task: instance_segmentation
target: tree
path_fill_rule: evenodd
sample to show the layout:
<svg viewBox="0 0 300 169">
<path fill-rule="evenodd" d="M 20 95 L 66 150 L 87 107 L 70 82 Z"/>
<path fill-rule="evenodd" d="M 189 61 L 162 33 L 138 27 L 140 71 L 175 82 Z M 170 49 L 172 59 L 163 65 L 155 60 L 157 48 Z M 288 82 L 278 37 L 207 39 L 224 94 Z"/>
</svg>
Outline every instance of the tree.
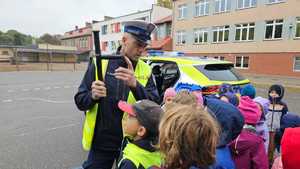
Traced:
<svg viewBox="0 0 300 169">
<path fill-rule="evenodd" d="M 172 9 L 172 0 L 157 0 L 157 5 L 163 7 Z"/>
<path fill-rule="evenodd" d="M 45 34 L 38 39 L 38 43 L 48 43 L 54 45 L 61 45 L 61 41 L 57 38 L 47 33 Z"/>
<path fill-rule="evenodd" d="M 1 32 L 0 35 L 0 44 L 5 45 L 31 45 L 32 43 L 32 37 L 21 33 L 15 30 L 9 30 L 5 33 Z"/>
</svg>

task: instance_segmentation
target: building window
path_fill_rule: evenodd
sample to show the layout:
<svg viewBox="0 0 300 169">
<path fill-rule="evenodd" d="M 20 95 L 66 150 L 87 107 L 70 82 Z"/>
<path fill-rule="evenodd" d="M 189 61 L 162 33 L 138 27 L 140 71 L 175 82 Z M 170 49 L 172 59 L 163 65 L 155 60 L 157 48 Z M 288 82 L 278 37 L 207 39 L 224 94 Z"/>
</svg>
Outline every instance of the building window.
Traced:
<svg viewBox="0 0 300 169">
<path fill-rule="evenodd" d="M 215 13 L 218 13 L 225 12 L 229 11 L 230 7 L 230 0 L 215 0 Z"/>
<path fill-rule="evenodd" d="M 178 12 L 179 14 L 178 19 L 185 19 L 187 16 L 187 5 L 180 5 L 178 8 Z"/>
<path fill-rule="evenodd" d="M 177 31 L 176 36 L 176 44 L 178 45 L 182 45 L 186 43 L 186 35 L 185 31 Z"/>
<path fill-rule="evenodd" d="M 294 59 L 294 71 L 300 71 L 300 56 L 296 56 Z"/>
<path fill-rule="evenodd" d="M 201 16 L 208 15 L 209 13 L 209 1 L 207 0 L 200 0 L 196 2 L 196 10 L 195 8 L 196 12 L 196 16 Z"/>
<path fill-rule="evenodd" d="M 284 2 L 284 0 L 268 0 L 268 2 L 269 4 L 278 3 Z"/>
<path fill-rule="evenodd" d="M 225 57 L 223 56 L 214 56 L 214 59 L 221 60 L 225 60 Z"/>
<path fill-rule="evenodd" d="M 238 68 L 245 69 L 249 68 L 249 56 L 236 56 L 235 61 L 235 67 Z"/>
<path fill-rule="evenodd" d="M 166 35 L 167 33 L 167 36 L 171 36 L 172 31 L 171 26 L 171 24 L 167 24 L 166 28 L 167 26 L 166 30 L 167 28 L 166 32 L 167 31 Z"/>
<path fill-rule="evenodd" d="M 102 42 L 102 50 L 105 51 L 107 50 L 108 42 Z"/>
<path fill-rule="evenodd" d="M 229 25 L 225 25 L 227 26 L 214 27 L 213 30 L 213 42 L 225 42 L 229 40 Z"/>
<path fill-rule="evenodd" d="M 117 33 L 121 32 L 120 23 L 117 23 L 113 25 L 115 26 L 114 30 L 115 28 L 115 33 Z"/>
<path fill-rule="evenodd" d="M 7 51 L 2 51 L 2 55 L 9 55 L 9 52 Z"/>
<path fill-rule="evenodd" d="M 296 27 L 296 37 L 299 38 L 300 38 L 300 18 L 297 18 Z"/>
<path fill-rule="evenodd" d="M 208 38 L 208 30 L 204 28 L 200 28 L 202 29 L 195 29 L 194 32 L 194 42 L 195 44 L 199 44 L 206 43 Z"/>
<path fill-rule="evenodd" d="M 283 23 L 283 19 L 278 19 L 276 20 L 266 21 L 266 26 L 265 39 L 281 39 L 282 37 Z"/>
<path fill-rule="evenodd" d="M 241 9 L 255 7 L 256 6 L 257 0 L 237 0 L 238 9 Z"/>
<path fill-rule="evenodd" d="M 106 35 L 107 33 L 107 25 L 103 25 L 101 29 L 102 35 Z"/>
<path fill-rule="evenodd" d="M 236 31 L 235 40 L 238 41 L 247 41 L 254 40 L 255 24 L 256 23 L 249 23 L 245 24 L 237 24 L 236 27 Z"/>
</svg>

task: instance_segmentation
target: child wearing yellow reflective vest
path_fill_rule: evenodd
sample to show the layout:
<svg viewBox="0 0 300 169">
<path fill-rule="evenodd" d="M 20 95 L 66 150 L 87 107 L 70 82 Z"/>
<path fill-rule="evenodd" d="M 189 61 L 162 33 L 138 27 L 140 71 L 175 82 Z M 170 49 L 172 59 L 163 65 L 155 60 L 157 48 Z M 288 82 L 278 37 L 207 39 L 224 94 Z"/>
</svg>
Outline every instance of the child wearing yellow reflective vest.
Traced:
<svg viewBox="0 0 300 169">
<path fill-rule="evenodd" d="M 142 100 L 132 105 L 122 101 L 119 102 L 118 107 L 129 115 L 125 123 L 124 134 L 130 137 L 130 140 L 125 140 L 128 141 L 121 155 L 120 159 L 118 163 L 118 169 L 146 169 L 154 165 L 159 166 L 161 165 L 161 157 L 160 153 L 155 146 L 158 141 L 158 127 L 160 120 L 160 118 L 163 113 L 163 111 L 159 105 L 149 100 Z"/>
</svg>

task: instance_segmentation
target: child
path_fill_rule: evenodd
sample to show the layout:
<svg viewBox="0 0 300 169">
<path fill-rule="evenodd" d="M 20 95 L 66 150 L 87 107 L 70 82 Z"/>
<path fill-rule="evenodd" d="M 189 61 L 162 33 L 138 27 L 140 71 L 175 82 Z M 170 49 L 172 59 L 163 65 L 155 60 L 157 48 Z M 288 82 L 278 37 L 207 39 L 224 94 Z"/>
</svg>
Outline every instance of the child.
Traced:
<svg viewBox="0 0 300 169">
<path fill-rule="evenodd" d="M 245 120 L 244 128 L 239 136 L 235 140 L 230 143 L 230 145 L 232 152 L 234 161 L 237 169 L 268 169 L 268 160 L 267 155 L 265 150 L 263 138 L 262 138 L 256 134 L 256 129 L 255 127 L 259 120 L 261 116 L 261 112 L 256 104 L 250 97 L 246 96 L 242 96 L 238 107 L 240 111 L 243 115 Z"/>
<path fill-rule="evenodd" d="M 166 90 L 164 94 L 163 103 L 163 104 L 167 104 L 171 102 L 172 102 L 173 98 L 176 96 L 176 92 L 174 88 L 170 88 L 166 89 Z"/>
<path fill-rule="evenodd" d="M 163 111 L 159 105 L 151 101 L 147 100 L 141 100 L 134 104 L 135 105 L 130 105 L 125 102 L 120 101 L 118 105 L 121 110 L 125 112 L 129 115 L 126 122 L 125 129 L 125 134 L 131 136 L 133 140 L 128 142 L 123 151 L 118 164 L 118 169 L 146 169 L 154 165 L 161 165 L 161 157 L 159 152 L 154 146 L 158 141 L 158 127 L 161 115 L 163 114 Z"/>
<path fill-rule="evenodd" d="M 268 152 L 269 138 L 269 131 L 267 125 L 265 115 L 268 113 L 269 103 L 270 105 L 269 100 L 261 97 L 257 97 L 252 101 L 256 102 L 261 112 L 262 112 L 261 117 L 259 121 L 256 126 L 256 130 L 257 134 L 263 138 L 264 140 L 266 152 Z"/>
<path fill-rule="evenodd" d="M 268 93 L 269 95 L 269 99 L 270 103 L 269 108 L 269 112 L 266 116 L 266 118 L 269 130 L 271 131 L 275 131 L 280 128 L 280 122 L 282 118 L 282 116 L 286 114 L 288 112 L 288 108 L 286 104 L 282 101 L 282 99 L 284 95 L 284 87 L 280 85 L 276 85 L 276 84 L 271 86 Z"/>
<path fill-rule="evenodd" d="M 167 109 L 175 106 L 175 104 L 192 105 L 196 105 L 198 104 L 196 95 L 195 95 L 190 92 L 186 90 L 183 90 L 179 91 L 173 99 L 172 102 L 169 103 L 164 105 L 164 110 L 168 110 Z"/>
<path fill-rule="evenodd" d="M 240 133 L 243 127 L 244 121 L 244 119 L 238 108 L 229 103 L 224 102 L 218 99 L 210 98 L 206 98 L 205 100 L 206 108 L 210 114 L 214 117 L 219 124 L 221 128 L 222 133 L 221 131 L 220 137 L 217 148 L 216 159 L 216 161 L 214 165 L 213 164 L 214 168 L 230 169 L 234 169 L 236 168 L 232 158 L 230 150 L 228 146 L 228 144 L 236 138 Z"/>
<path fill-rule="evenodd" d="M 300 144 L 299 140 L 300 138 L 300 129 L 299 127 L 297 128 L 287 128 L 285 132 L 282 139 L 282 158 L 283 168 L 286 169 L 299 169 L 300 153 L 299 154 Z"/>
<path fill-rule="evenodd" d="M 282 138 L 283 134 L 284 135 L 286 129 L 289 128 L 293 128 L 300 127 L 300 117 L 297 115 L 293 113 L 288 113 L 282 117 L 281 125 L 280 129 L 276 134 L 275 138 L 275 142 L 278 144 L 280 144 L 283 139 Z M 281 156 L 278 156 L 274 161 L 272 168 L 273 169 L 283 169 L 282 162 Z M 285 146 L 286 145 L 281 145 L 281 146 L 284 150 L 283 146 Z M 294 140 L 297 141 L 299 140 Z"/>
<path fill-rule="evenodd" d="M 169 169 L 181 169 L 198 168 L 205 169 L 214 163 L 215 159 L 216 147 L 218 140 L 218 125 L 208 113 L 202 109 L 197 106 L 193 105 L 186 105 L 178 104 L 174 106 L 166 111 L 159 125 L 160 133 L 159 137 L 160 149 L 163 154 L 165 158 L 164 163 L 164 168 Z"/>
<path fill-rule="evenodd" d="M 284 87 L 276 84 L 271 86 L 268 92 L 268 95 L 270 103 L 268 112 L 266 115 L 266 119 L 269 131 L 269 147 L 268 152 L 270 164 L 273 160 L 275 149 L 275 134 L 280 127 L 280 120 L 281 122 L 283 116 L 288 112 L 288 108 L 286 104 L 282 101 L 282 99 L 284 95 Z M 277 145 L 277 150 L 278 152 L 281 148 Z"/>
<path fill-rule="evenodd" d="M 230 103 L 235 106 L 238 106 L 239 102 L 239 100 L 235 93 L 230 92 L 226 92 L 226 93 L 221 94 L 219 98 L 221 98 L 219 99 L 228 103 Z"/>
<path fill-rule="evenodd" d="M 250 84 L 248 84 L 244 86 L 241 91 L 241 96 L 247 96 L 251 98 L 252 99 L 254 99 L 256 95 L 256 90 L 254 86 Z"/>
</svg>

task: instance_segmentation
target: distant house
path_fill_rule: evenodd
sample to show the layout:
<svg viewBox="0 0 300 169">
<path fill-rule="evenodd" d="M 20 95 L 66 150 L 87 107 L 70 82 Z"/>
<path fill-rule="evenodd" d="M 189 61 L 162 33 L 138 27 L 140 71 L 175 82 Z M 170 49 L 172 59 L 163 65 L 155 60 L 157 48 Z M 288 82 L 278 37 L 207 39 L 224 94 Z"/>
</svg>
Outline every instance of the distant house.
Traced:
<svg viewBox="0 0 300 169">
<path fill-rule="evenodd" d="M 160 6 L 154 5 L 152 5 L 152 8 L 147 10 L 137 12 L 121 16 L 115 17 L 106 17 L 104 20 L 97 23 L 93 24 L 93 27 L 99 30 L 100 30 L 100 41 L 101 49 L 103 54 L 110 54 L 115 53 L 118 47 L 121 43 L 121 39 L 123 34 L 123 27 L 122 22 L 132 20 L 143 20 L 149 22 L 153 22 L 160 20 L 169 16 L 172 14 L 172 10 Z"/>
<path fill-rule="evenodd" d="M 152 40 L 151 43 L 147 49 L 150 50 L 159 50 L 168 51 L 172 51 L 172 39 L 171 35 L 172 27 L 172 15 L 170 15 L 166 17 L 161 19 L 154 22 L 157 27 L 156 32 L 155 32 Z"/>
<path fill-rule="evenodd" d="M 78 60 L 81 61 L 87 61 L 93 50 L 93 48 L 92 23 L 86 22 L 85 25 L 85 27 L 81 27 L 75 26 L 75 29 L 64 33 L 65 34 L 61 37 L 62 45 L 66 46 L 75 47 L 78 53 Z"/>
<path fill-rule="evenodd" d="M 77 51 L 75 47 L 61 46 L 52 45 L 46 44 L 38 44 L 40 45 L 26 46 L 16 46 L 4 45 L 0 45 L 0 61 L 4 61 L 7 62 L 17 60 L 20 62 L 42 62 L 63 63 L 72 63 L 77 62 Z"/>
</svg>

